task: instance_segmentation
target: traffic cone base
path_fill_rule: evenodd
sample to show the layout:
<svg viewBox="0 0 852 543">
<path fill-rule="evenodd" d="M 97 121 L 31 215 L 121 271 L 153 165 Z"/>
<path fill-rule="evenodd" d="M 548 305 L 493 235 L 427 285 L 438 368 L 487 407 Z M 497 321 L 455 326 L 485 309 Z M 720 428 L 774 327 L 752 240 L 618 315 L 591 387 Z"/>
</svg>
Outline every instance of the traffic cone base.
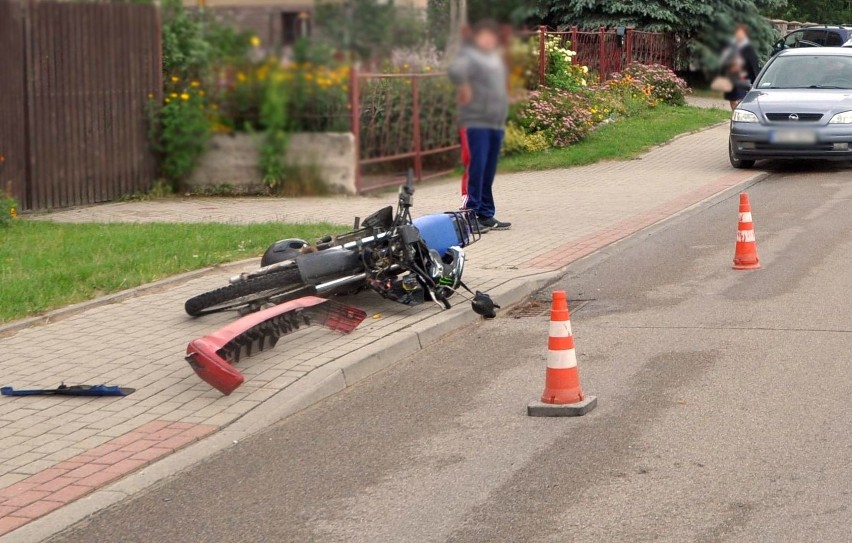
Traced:
<svg viewBox="0 0 852 543">
<path fill-rule="evenodd" d="M 565 417 L 582 416 L 594 409 L 597 405 L 597 396 L 585 396 L 583 400 L 575 403 L 567 404 L 554 404 L 535 401 L 528 404 L 527 411 L 528 416 L 539 417 Z"/>
<path fill-rule="evenodd" d="M 586 397 L 581 390 L 578 371 L 576 354 L 571 325 L 566 293 L 562 291 L 554 291 L 553 296 L 549 334 L 547 364 L 545 388 L 540 400 L 532 402 L 528 405 L 527 412 L 528 416 L 545 416 L 549 417 L 570 416 L 581 416 L 592 410 L 597 404 L 596 398 L 592 396 Z"/>
</svg>

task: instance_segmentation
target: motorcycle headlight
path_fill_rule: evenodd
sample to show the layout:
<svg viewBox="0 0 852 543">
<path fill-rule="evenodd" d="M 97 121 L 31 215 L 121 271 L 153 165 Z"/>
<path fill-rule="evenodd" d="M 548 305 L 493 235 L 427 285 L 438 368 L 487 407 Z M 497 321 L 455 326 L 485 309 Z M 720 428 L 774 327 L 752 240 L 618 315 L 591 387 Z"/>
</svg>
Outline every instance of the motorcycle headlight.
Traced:
<svg viewBox="0 0 852 543">
<path fill-rule="evenodd" d="M 732 121 L 736 122 L 755 123 L 759 123 L 758 117 L 753 113 L 749 111 L 737 108 L 733 112 Z"/>
<path fill-rule="evenodd" d="M 833 116 L 829 122 L 829 124 L 852 124 L 852 111 L 846 111 L 837 114 Z"/>
</svg>

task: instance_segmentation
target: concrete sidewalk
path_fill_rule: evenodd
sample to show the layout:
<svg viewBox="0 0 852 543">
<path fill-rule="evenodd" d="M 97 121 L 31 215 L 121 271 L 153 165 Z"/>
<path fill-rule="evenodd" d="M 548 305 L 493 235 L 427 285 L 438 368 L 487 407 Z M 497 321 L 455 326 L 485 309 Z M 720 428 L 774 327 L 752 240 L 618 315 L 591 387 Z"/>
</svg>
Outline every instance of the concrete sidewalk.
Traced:
<svg viewBox="0 0 852 543">
<path fill-rule="evenodd" d="M 182 312 L 185 298 L 224 284 L 233 271 L 215 270 L 205 275 L 151 289 L 121 302 L 95 305 L 55 322 L 0 333 L 4 384 L 22 388 L 55 386 L 61 383 L 105 383 L 137 388 L 137 392 L 125 398 L 0 397 L 0 535 L 17 530 L 0 541 L 35 541 L 227 445 L 239 431 L 249 432 L 335 392 L 429 344 L 451 330 L 475 322 L 475 316 L 463 302 L 447 313 L 430 304 L 407 308 L 365 293 L 344 301 L 364 308 L 370 316 L 354 333 L 345 337 L 316 327 L 283 338 L 276 348 L 239 363 L 247 383 L 226 398 L 197 378 L 182 356 L 188 342 L 234 319 L 233 314 L 190 319 Z M 727 126 L 720 126 L 679 138 L 636 159 L 562 170 L 501 175 L 495 186 L 500 218 L 514 222 L 511 231 L 489 233 L 470 249 L 466 280 L 473 288 L 490 289 L 504 306 L 519 301 L 571 262 L 725 190 L 762 175 L 758 172 L 731 170 L 726 157 Z M 371 197 L 312 199 L 177 199 L 109 204 L 43 215 L 37 218 L 66 222 L 172 222 L 329 221 L 344 225 L 396 200 L 394 193 Z M 455 208 L 459 201 L 457 182 L 421 185 L 415 197 L 415 215 Z M 210 434 L 216 434 L 173 456 L 184 460 L 149 465 Z"/>
</svg>

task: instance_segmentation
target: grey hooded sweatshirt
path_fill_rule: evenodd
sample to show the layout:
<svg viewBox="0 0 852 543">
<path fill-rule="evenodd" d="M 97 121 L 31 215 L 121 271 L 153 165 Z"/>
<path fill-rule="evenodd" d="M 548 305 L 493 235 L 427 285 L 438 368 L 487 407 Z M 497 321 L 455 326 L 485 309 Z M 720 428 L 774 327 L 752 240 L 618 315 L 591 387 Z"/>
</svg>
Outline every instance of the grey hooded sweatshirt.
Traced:
<svg viewBox="0 0 852 543">
<path fill-rule="evenodd" d="M 469 84 L 473 92 L 472 100 L 467 105 L 459 105 L 459 123 L 464 128 L 485 128 L 501 130 L 505 128 L 508 113 L 509 103 L 507 84 L 508 73 L 502 55 L 498 52 L 485 52 L 469 44 L 463 48 L 449 67 L 448 74 L 451 81 L 457 86 Z"/>
</svg>

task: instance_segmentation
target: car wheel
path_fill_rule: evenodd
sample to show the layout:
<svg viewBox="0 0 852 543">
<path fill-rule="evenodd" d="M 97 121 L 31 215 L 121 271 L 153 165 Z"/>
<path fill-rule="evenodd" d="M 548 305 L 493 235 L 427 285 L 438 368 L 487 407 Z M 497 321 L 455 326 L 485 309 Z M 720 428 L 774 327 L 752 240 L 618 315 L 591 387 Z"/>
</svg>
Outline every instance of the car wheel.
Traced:
<svg viewBox="0 0 852 543">
<path fill-rule="evenodd" d="M 737 157 L 733 151 L 733 143 L 729 138 L 729 159 L 731 164 L 734 168 L 741 169 L 749 169 L 753 167 L 755 163 L 755 160 L 748 160 Z"/>
</svg>

